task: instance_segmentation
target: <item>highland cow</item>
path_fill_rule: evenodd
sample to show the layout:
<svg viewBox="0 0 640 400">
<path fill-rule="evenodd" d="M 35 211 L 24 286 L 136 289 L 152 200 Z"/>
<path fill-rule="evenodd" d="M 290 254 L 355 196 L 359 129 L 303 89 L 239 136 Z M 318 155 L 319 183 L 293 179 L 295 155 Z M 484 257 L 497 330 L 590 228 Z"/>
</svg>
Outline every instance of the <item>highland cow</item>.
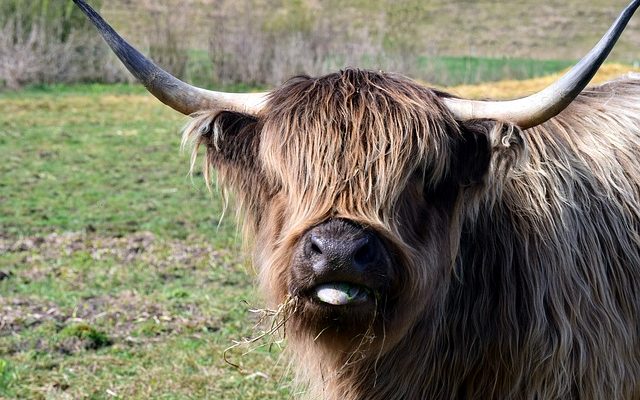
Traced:
<svg viewBox="0 0 640 400">
<path fill-rule="evenodd" d="M 633 1 L 597 46 L 579 64 L 549 88 L 522 99 L 500 102 L 462 100 L 391 73 L 348 69 L 318 78 L 296 77 L 268 94 L 229 94 L 194 88 L 161 70 L 120 38 L 84 1 L 76 0 L 127 67 L 159 100 L 194 118 L 185 131 L 185 140 L 206 148 L 205 171 L 215 168 L 221 183 L 236 195 L 265 297 L 273 305 L 282 305 L 291 354 L 300 365 L 310 399 L 640 399 L 640 75 L 631 75 L 595 88 L 584 90 L 640 3 Z"/>
</svg>

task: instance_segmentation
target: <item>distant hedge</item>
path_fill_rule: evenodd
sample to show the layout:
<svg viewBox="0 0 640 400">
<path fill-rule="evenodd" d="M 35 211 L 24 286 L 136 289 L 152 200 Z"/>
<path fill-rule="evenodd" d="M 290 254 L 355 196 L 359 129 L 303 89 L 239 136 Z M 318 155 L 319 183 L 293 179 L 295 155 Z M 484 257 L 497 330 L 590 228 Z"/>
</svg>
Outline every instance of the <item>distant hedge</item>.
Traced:
<svg viewBox="0 0 640 400">
<path fill-rule="evenodd" d="M 0 87 L 16 89 L 26 84 L 61 83 L 90 81 L 115 82 L 129 79 L 101 42 L 82 13 L 71 0 L 1 0 L 0 5 Z M 100 1 L 92 1 L 92 5 L 99 6 Z"/>
<path fill-rule="evenodd" d="M 8 23 L 18 23 L 14 26 L 13 39 L 16 43 L 25 38 L 20 36 L 31 31 L 34 27 L 45 30 L 51 39 L 63 42 L 68 41 L 74 32 L 88 29 L 91 25 L 81 12 L 71 0 L 1 0 L 0 5 L 0 26 L 4 26 Z M 94 0 L 90 3 L 96 7 L 100 7 L 101 0 Z"/>
</svg>

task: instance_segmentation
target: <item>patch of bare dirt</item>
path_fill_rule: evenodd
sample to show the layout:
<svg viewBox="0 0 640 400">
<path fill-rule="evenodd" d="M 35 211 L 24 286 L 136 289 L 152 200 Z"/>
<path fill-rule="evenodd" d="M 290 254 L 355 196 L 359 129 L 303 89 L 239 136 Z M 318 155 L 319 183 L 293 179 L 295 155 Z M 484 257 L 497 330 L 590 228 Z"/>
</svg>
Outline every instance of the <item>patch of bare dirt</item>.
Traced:
<svg viewBox="0 0 640 400">
<path fill-rule="evenodd" d="M 0 254 L 5 253 L 19 254 L 19 265 L 9 266 L 2 279 L 20 279 L 23 284 L 29 284 L 46 277 L 73 281 L 77 279 L 78 288 L 82 290 L 84 283 L 74 275 L 60 275 L 60 261 L 80 253 L 85 257 L 98 261 L 108 259 L 112 261 L 115 269 L 126 269 L 135 263 L 146 270 L 151 269 L 153 276 L 163 280 L 179 279 L 185 269 L 188 274 L 202 274 L 204 283 L 212 268 L 229 268 L 239 260 L 226 250 L 216 250 L 206 243 L 195 241 L 165 240 L 159 239 L 149 232 L 141 232 L 119 237 L 107 237 L 89 233 L 55 233 L 38 237 L 11 238 L 0 235 Z M 57 332 L 75 324 L 85 324 L 103 331 L 113 342 L 133 345 L 156 340 L 171 334 L 209 332 L 218 330 L 221 324 L 219 317 L 205 313 L 196 302 L 182 301 L 160 301 L 134 289 L 127 288 L 116 293 L 85 297 L 72 307 L 62 307 L 41 297 L 25 295 L 0 296 L 0 337 L 19 334 L 24 331 L 48 323 L 53 324 Z M 27 349 L 56 350 L 66 354 L 89 348 L 90 343 L 81 338 L 67 337 L 54 342 L 43 340 L 15 344 L 12 353 Z"/>
<path fill-rule="evenodd" d="M 177 263 L 187 267 L 192 266 L 204 257 L 218 259 L 231 256 L 228 250 L 216 250 L 207 244 L 176 240 L 169 241 L 159 240 L 151 232 L 140 232 L 118 237 L 109 237 L 77 232 L 66 232 L 64 233 L 54 233 L 44 236 L 34 236 L 15 239 L 0 236 L 0 253 L 32 253 L 25 258 L 25 262 L 47 259 L 56 259 L 62 256 L 69 256 L 79 252 L 88 252 L 94 260 L 99 260 L 105 257 L 111 257 L 124 262 L 143 261 L 159 266 Z M 167 247 L 169 251 L 166 257 L 160 258 L 156 257 L 158 249 Z"/>
<path fill-rule="evenodd" d="M 73 309 L 60 307 L 51 302 L 36 298 L 0 298 L 0 337 L 19 333 L 45 323 L 53 323 L 58 331 L 74 325 L 86 325 L 104 332 L 110 341 L 133 345 L 156 340 L 168 335 L 190 332 L 217 331 L 222 323 L 217 316 L 205 314 L 196 304 L 187 304 L 177 308 L 152 301 L 133 291 L 126 291 L 114 296 L 105 295 L 85 299 L 77 304 Z M 91 342 L 82 338 L 66 337 L 55 343 L 47 343 L 42 341 L 34 346 L 41 351 L 51 346 L 56 350 L 66 354 L 74 353 L 83 349 L 91 349 Z M 33 348 L 34 343 L 19 343 L 10 352 L 22 351 L 29 347 Z"/>
<path fill-rule="evenodd" d="M 132 291 L 119 292 L 117 296 L 102 296 L 85 299 L 72 309 L 60 308 L 52 302 L 44 301 L 38 298 L 0 298 L 0 335 L 6 335 L 47 322 L 54 322 L 63 326 L 73 323 L 87 323 L 91 325 L 107 325 L 119 337 L 129 336 L 138 323 L 150 321 L 163 326 L 162 331 L 178 332 L 183 329 L 206 328 L 217 329 L 218 321 L 203 314 L 195 304 L 182 305 L 176 309 L 169 309 L 166 305 L 151 301 Z"/>
<path fill-rule="evenodd" d="M 61 322 L 65 319 L 60 310 L 54 303 L 45 301 L 41 299 L 21 299 L 0 297 L 0 335 L 6 335 L 39 325 L 45 322 Z"/>
<path fill-rule="evenodd" d="M 218 268 L 227 268 L 239 262 L 239 257 L 228 250 L 215 249 L 207 243 L 195 240 L 167 240 L 159 239 L 151 232 L 140 232 L 118 237 L 102 236 L 90 233 L 66 232 L 64 233 L 54 233 L 44 236 L 35 236 L 19 238 L 12 238 L 0 235 L 0 254 L 5 253 L 21 254 L 17 268 L 0 271 L 0 280 L 15 277 L 22 278 L 32 282 L 52 276 L 57 276 L 61 273 L 58 260 L 81 253 L 96 261 L 110 259 L 119 264 L 142 264 L 157 271 L 157 276 L 164 280 L 179 278 L 175 271 L 196 271 L 204 265 L 214 265 Z"/>
</svg>

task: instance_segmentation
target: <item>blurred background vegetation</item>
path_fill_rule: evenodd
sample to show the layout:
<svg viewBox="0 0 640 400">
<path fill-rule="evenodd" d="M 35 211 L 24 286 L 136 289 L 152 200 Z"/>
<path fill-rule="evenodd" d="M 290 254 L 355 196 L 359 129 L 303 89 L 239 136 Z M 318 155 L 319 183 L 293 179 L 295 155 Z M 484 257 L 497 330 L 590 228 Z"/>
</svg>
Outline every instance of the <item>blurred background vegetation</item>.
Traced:
<svg viewBox="0 0 640 400">
<path fill-rule="evenodd" d="M 430 83 L 447 86 L 505 79 L 525 79 L 544 75 L 566 68 L 595 44 L 628 0 L 568 0 L 496 2 L 492 1 L 348 0 L 208 0 L 168 1 L 93 0 L 89 3 L 100 11 L 124 36 L 175 75 L 198 85 L 213 87 L 271 87 L 296 74 L 320 75 L 349 65 L 400 72 Z M 128 82 L 130 78 L 96 35 L 71 0 L 3 0 L 0 4 L 0 87 L 15 88 L 31 84 L 83 82 Z M 635 18 L 610 59 L 637 66 L 640 62 L 640 23 Z"/>
<path fill-rule="evenodd" d="M 2 0 L 0 4 L 0 87 L 15 89 L 30 84 L 65 83 L 86 82 L 90 81 L 111 82 L 123 81 L 127 79 L 121 67 L 113 61 L 106 48 L 96 36 L 88 22 L 71 1 L 61 0 L 36 0 L 32 1 L 14 0 Z M 94 2 L 99 7 L 99 2 Z"/>
</svg>

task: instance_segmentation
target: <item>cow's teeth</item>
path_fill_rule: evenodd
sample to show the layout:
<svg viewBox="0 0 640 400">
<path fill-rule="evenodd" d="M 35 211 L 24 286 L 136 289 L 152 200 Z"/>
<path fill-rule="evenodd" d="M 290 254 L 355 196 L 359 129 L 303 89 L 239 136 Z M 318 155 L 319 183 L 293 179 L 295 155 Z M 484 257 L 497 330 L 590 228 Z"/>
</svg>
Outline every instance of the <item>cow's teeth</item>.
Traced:
<svg viewBox="0 0 640 400">
<path fill-rule="evenodd" d="M 353 285 L 346 283 L 331 283 L 327 284 L 322 284 L 315 288 L 315 294 L 318 300 L 331 305 L 343 305 L 360 303 L 367 300 L 368 295 L 366 289 L 359 286 Z"/>
</svg>

